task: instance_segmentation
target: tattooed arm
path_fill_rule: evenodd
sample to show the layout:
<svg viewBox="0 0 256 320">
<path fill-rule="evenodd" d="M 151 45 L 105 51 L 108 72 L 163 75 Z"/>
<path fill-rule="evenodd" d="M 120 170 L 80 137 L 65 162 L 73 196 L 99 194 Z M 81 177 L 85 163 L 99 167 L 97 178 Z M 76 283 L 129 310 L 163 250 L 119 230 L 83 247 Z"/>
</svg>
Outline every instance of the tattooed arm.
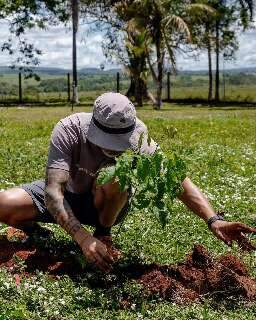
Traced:
<svg viewBox="0 0 256 320">
<path fill-rule="evenodd" d="M 47 209 L 61 227 L 66 230 L 69 235 L 78 243 L 88 261 L 94 263 L 101 269 L 104 271 L 108 271 L 110 267 L 112 260 L 107 251 L 105 246 L 98 240 L 92 236 L 89 232 L 84 229 L 79 221 L 75 216 L 71 208 L 68 203 L 64 198 L 64 190 L 69 177 L 69 172 L 59 169 L 55 169 L 49 168 L 46 174 L 46 178 L 45 201 Z"/>
</svg>

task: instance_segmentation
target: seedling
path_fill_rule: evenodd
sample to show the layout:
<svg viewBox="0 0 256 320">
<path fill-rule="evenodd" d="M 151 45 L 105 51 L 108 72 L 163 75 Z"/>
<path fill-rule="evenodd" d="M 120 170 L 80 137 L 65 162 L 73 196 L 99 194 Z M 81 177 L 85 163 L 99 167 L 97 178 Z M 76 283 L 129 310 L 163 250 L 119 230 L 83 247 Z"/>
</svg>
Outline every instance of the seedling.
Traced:
<svg viewBox="0 0 256 320">
<path fill-rule="evenodd" d="M 165 155 L 160 151 L 155 152 L 153 155 L 138 154 L 128 150 L 116 159 L 116 165 L 101 169 L 97 179 L 97 184 L 102 185 L 110 182 L 114 180 L 118 180 L 120 187 L 120 191 L 122 192 L 130 188 L 132 191 L 131 205 L 132 209 L 142 210 L 145 209 L 149 212 L 153 212 L 156 216 L 163 227 L 166 225 L 171 211 L 171 205 L 178 194 L 180 194 L 182 190 L 181 184 L 186 176 L 186 167 L 184 161 L 176 154 L 172 152 Z"/>
</svg>

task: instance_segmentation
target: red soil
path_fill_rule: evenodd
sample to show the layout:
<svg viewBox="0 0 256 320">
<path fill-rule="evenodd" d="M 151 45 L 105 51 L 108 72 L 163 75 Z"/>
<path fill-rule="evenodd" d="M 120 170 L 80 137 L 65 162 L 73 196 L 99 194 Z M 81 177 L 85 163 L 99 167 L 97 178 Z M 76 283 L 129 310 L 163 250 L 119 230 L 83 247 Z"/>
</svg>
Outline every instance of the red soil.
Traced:
<svg viewBox="0 0 256 320">
<path fill-rule="evenodd" d="M 126 278 L 135 280 L 142 285 L 146 296 L 156 296 L 169 301 L 179 303 L 187 303 L 193 301 L 200 301 L 204 297 L 210 297 L 217 301 L 221 301 L 228 300 L 233 297 L 236 300 L 256 301 L 256 279 L 251 278 L 243 262 L 234 256 L 230 255 L 224 255 L 217 260 L 212 258 L 203 246 L 197 245 L 194 249 L 188 256 L 185 262 L 174 265 L 163 265 L 153 264 L 149 265 L 139 264 L 131 264 L 125 267 L 116 265 L 113 270 L 119 284 Z M 49 249 L 45 248 L 40 248 L 26 239 L 23 233 L 18 233 L 18 237 L 14 230 L 10 230 L 7 237 L 0 238 L 0 267 L 5 267 L 15 274 L 17 284 L 21 281 L 17 278 L 17 274 L 25 273 L 27 275 L 35 273 L 36 270 L 47 272 L 51 275 L 56 276 L 63 274 L 71 276 L 78 276 L 87 272 L 75 258 L 74 255 L 63 255 L 63 251 L 58 253 L 50 253 Z M 117 284 L 103 281 L 99 279 L 90 285 L 93 286 L 105 286 L 106 288 Z M 123 304 L 126 307 L 130 305 L 129 298 L 126 298 Z M 13 235 L 20 240 L 11 242 Z M 23 260 L 24 264 L 19 263 Z"/>
<path fill-rule="evenodd" d="M 149 271 L 146 275 L 143 273 L 139 280 L 151 294 L 157 293 L 164 298 L 176 302 L 183 302 L 194 301 L 204 296 L 212 297 L 218 301 L 225 299 L 242 299 L 252 301 L 256 301 L 256 279 L 249 277 L 245 266 L 237 257 L 230 255 L 223 256 L 218 260 L 214 260 L 209 254 L 204 247 L 197 245 L 184 263 L 181 263 L 176 266 L 168 266 L 166 271 L 162 271 L 154 269 Z"/>
</svg>

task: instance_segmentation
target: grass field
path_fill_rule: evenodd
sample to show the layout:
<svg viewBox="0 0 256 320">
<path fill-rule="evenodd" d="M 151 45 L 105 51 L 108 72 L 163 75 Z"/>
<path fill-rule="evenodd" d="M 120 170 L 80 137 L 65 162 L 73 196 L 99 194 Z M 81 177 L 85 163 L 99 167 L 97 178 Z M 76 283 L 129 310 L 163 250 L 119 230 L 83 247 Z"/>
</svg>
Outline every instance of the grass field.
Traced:
<svg viewBox="0 0 256 320">
<path fill-rule="evenodd" d="M 220 92 L 220 99 L 229 102 L 229 101 L 252 102 L 256 102 L 255 87 L 254 85 L 250 86 L 227 86 L 225 93 L 225 97 L 222 89 Z M 187 87 L 177 87 L 173 86 L 171 89 L 171 99 L 202 99 L 207 100 L 208 95 L 208 91 L 207 86 Z M 24 101 L 29 102 L 63 102 L 67 101 L 67 92 L 60 92 L 34 93 L 28 92 L 24 87 L 23 93 L 23 97 Z M 81 102 L 93 102 L 99 94 L 101 92 L 99 90 L 97 91 L 79 92 L 79 98 Z M 18 101 L 18 90 L 16 95 L 4 95 L 0 96 L 0 102 L 8 101 L 9 100 Z M 121 86 L 120 92 L 124 94 L 127 92 L 128 86 L 127 82 L 124 86 L 121 82 L 120 86 Z M 167 90 L 163 88 L 163 93 L 162 95 L 163 99 L 167 99 Z M 116 84 L 113 82 L 112 91 L 116 91 Z M 153 94 L 155 90 L 151 90 Z"/>
<path fill-rule="evenodd" d="M 185 159 L 188 166 L 188 174 L 210 199 L 216 210 L 224 210 L 228 220 L 239 220 L 256 227 L 256 174 L 255 170 L 256 154 L 256 109 L 231 108 L 227 109 L 179 107 L 171 104 L 160 111 L 153 111 L 147 106 L 138 112 L 139 116 L 148 125 L 151 135 L 161 146 L 163 150 L 173 149 Z M 12 275 L 4 270 L 0 270 L 0 320 L 43 319 L 47 320 L 122 319 L 157 319 L 161 320 L 182 319 L 250 319 L 256 319 L 256 304 L 245 305 L 237 301 L 236 305 L 213 304 L 210 299 L 205 298 L 204 303 L 181 306 L 163 301 L 157 298 L 146 300 L 141 299 L 140 288 L 128 280 L 123 287 L 111 288 L 91 288 L 88 284 L 89 277 L 104 277 L 103 275 L 89 271 L 85 270 L 76 282 L 67 276 L 60 277 L 59 281 L 55 281 L 40 271 L 32 278 L 23 278 L 18 289 Z M 116 226 L 113 234 L 125 256 L 122 264 L 138 257 L 145 262 L 157 262 L 167 264 L 182 261 L 195 244 L 200 243 L 217 256 L 230 251 L 245 261 L 251 274 L 256 277 L 256 253 L 244 254 L 235 246 L 230 249 L 213 237 L 203 222 L 187 210 L 178 200 L 173 207 L 173 213 L 167 226 L 163 231 L 152 215 L 141 212 L 133 212 L 127 217 L 120 235 Z M 69 107 L 59 108 L 0 108 L 0 189 L 5 189 L 44 177 L 48 146 L 51 131 L 57 120 L 71 113 Z M 70 239 L 56 226 L 50 225 L 55 234 L 55 241 L 46 245 L 50 248 L 59 247 L 61 243 L 70 244 Z M 128 309 L 121 309 L 118 302 L 120 294 L 124 292 L 134 297 L 134 305 Z M 172 127 L 176 127 L 179 133 L 172 139 Z M 76 108 L 74 112 L 89 111 L 89 108 Z"/>
<path fill-rule="evenodd" d="M 203 99 L 207 100 L 208 94 L 208 77 L 205 75 L 195 75 L 191 76 L 191 83 L 186 84 L 184 79 L 182 80 L 183 75 L 178 75 L 176 76 L 171 76 L 171 82 L 170 95 L 172 99 Z M 40 85 L 40 81 L 36 81 L 34 78 L 26 79 L 22 79 L 23 101 L 30 102 L 65 102 L 67 99 L 67 92 L 54 89 L 49 92 L 45 92 L 42 88 L 40 92 L 37 91 Z M 223 83 L 223 78 L 221 74 L 220 91 L 220 99 L 227 101 L 256 102 L 255 86 L 255 82 L 248 82 L 238 85 L 231 84 L 226 81 L 224 90 Z M 107 84 L 101 81 L 100 82 L 101 76 L 85 75 L 80 79 L 80 82 L 85 81 L 92 83 L 89 89 L 82 90 L 81 83 L 78 87 L 79 95 L 80 102 L 90 102 L 94 101 L 98 94 L 104 90 L 104 85 Z M 4 102 L 10 100 L 17 102 L 19 98 L 18 87 L 18 74 L 2 74 L 0 77 L 0 83 L 5 82 L 13 86 L 16 88 L 13 93 L 9 92 L 0 95 L 0 102 Z M 120 89 L 121 93 L 127 92 L 130 84 L 129 79 L 127 79 L 127 75 L 121 73 L 120 80 Z M 60 80 L 67 81 L 66 75 L 40 74 L 41 81 L 44 80 Z M 109 84 L 107 91 L 116 91 L 116 74 L 112 73 L 105 81 Z M 162 97 L 163 99 L 167 98 L 167 80 L 165 75 L 163 82 L 163 90 Z M 148 84 L 150 89 L 153 94 L 156 93 L 155 86 L 152 80 L 149 77 Z M 97 86 L 97 83 L 101 85 L 102 87 Z M 246 79 L 246 75 L 242 76 Z M 203 81 L 198 83 L 198 80 Z M 215 89 L 213 88 L 213 94 Z"/>
</svg>

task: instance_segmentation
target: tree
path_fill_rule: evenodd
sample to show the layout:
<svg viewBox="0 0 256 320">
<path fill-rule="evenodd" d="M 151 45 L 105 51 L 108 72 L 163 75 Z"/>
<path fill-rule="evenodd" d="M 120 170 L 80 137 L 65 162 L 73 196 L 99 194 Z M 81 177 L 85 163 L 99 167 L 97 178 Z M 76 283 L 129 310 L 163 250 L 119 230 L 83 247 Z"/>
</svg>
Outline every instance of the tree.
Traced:
<svg viewBox="0 0 256 320">
<path fill-rule="evenodd" d="M 46 0 L 42 1 L 32 0 L 20 0 L 0 1 L 0 19 L 5 19 L 9 24 L 10 37 L 2 43 L 1 50 L 3 51 L 7 51 L 12 55 L 17 55 L 13 62 L 13 68 L 18 65 L 19 69 L 24 71 L 27 76 L 35 76 L 32 66 L 38 65 L 41 52 L 42 51 L 26 40 L 24 36 L 26 31 L 35 27 L 44 29 L 49 25 L 54 25 L 58 23 L 67 21 L 68 15 L 66 8 L 66 1 L 56 0 Z"/>
<path fill-rule="evenodd" d="M 195 11 L 209 11 L 209 7 L 202 4 L 192 4 L 189 2 L 185 2 L 170 0 L 142 0 L 138 1 L 133 1 L 130 7 L 135 16 L 134 19 L 136 21 L 138 29 L 142 31 L 145 27 L 151 39 L 152 46 L 148 48 L 147 55 L 147 61 L 154 81 L 156 85 L 156 109 L 160 109 L 162 102 L 162 90 L 164 71 L 164 65 L 165 61 L 170 62 L 174 70 L 176 69 L 176 53 L 191 41 L 191 36 L 190 29 L 192 26 L 190 23 L 190 15 L 194 16 Z M 152 52 L 151 47 L 153 48 L 153 55 Z"/>
<path fill-rule="evenodd" d="M 114 59 L 123 65 L 126 72 L 130 78 L 130 85 L 126 95 L 131 98 L 134 98 L 137 106 L 143 106 L 143 99 L 150 99 L 154 104 L 155 102 L 153 95 L 149 92 L 147 84 L 148 70 L 146 60 L 147 42 L 148 40 L 146 32 L 139 32 L 133 25 L 132 20 L 122 24 L 122 32 L 120 32 L 120 26 L 118 30 L 111 25 L 107 32 L 105 34 L 105 40 L 103 46 L 103 50 L 107 58 Z"/>
<path fill-rule="evenodd" d="M 213 83 L 212 60 L 212 55 L 214 43 L 213 28 L 216 12 L 211 13 L 213 14 L 205 15 L 195 15 L 192 20 L 193 28 L 191 29 L 192 43 L 194 44 L 197 51 L 207 50 L 208 66 L 208 79 L 209 77 L 208 84 L 209 82 L 208 89 L 208 101 L 211 101 L 213 98 Z"/>
<path fill-rule="evenodd" d="M 128 97 L 133 96 L 135 97 L 135 100 L 138 106 L 143 106 L 143 98 L 150 99 L 155 106 L 156 101 L 152 94 L 149 91 L 147 85 L 148 68 L 147 67 L 146 60 L 148 47 L 147 43 L 148 39 L 146 33 L 146 31 L 142 32 L 138 32 L 136 29 L 128 33 L 126 44 L 126 50 L 128 55 L 129 61 L 127 68 L 129 70 L 131 81 L 130 86 L 126 94 Z"/>
<path fill-rule="evenodd" d="M 223 58 L 228 59 L 233 59 L 235 53 L 238 48 L 238 42 L 237 37 L 238 31 L 242 26 L 244 30 L 249 26 L 249 22 L 251 14 L 250 7 L 245 5 L 245 1 L 229 0 L 231 1 L 217 0 L 207 0 L 206 3 L 210 6 L 215 9 L 215 13 L 212 15 L 199 16 L 192 31 L 193 41 L 199 49 L 207 50 L 208 62 L 208 74 L 209 78 L 208 101 L 213 100 L 213 86 L 212 55 L 214 51 L 216 59 L 215 62 L 215 95 L 214 100 L 219 102 L 220 96 L 220 74 L 219 70 L 220 58 L 220 54 L 223 54 Z"/>
<path fill-rule="evenodd" d="M 77 71 L 77 49 L 76 38 L 78 29 L 79 15 L 79 4 L 78 0 L 71 0 L 72 21 L 72 38 L 73 42 L 72 49 L 72 58 L 73 78 L 73 83 L 72 87 L 73 89 L 72 94 L 73 92 L 72 99 L 73 103 L 79 103 L 78 94 L 78 90 Z"/>
<path fill-rule="evenodd" d="M 134 92 L 136 87 L 138 92 L 144 92 L 143 85 L 145 77 L 138 76 L 144 74 L 148 66 L 156 87 L 156 91 L 155 108 L 160 109 L 162 102 L 162 91 L 165 61 L 175 69 L 176 65 L 176 53 L 183 48 L 185 44 L 189 43 L 191 37 L 189 28 L 191 27 L 189 16 L 194 14 L 196 10 L 203 11 L 209 10 L 205 5 L 199 4 L 192 4 L 188 1 L 168 0 L 137 0 L 103 1 L 104 5 L 98 1 L 89 0 L 89 10 L 87 6 L 86 12 L 105 23 L 110 23 L 114 30 L 126 34 L 122 39 L 127 45 L 120 46 L 115 44 L 114 36 L 110 32 L 110 44 L 105 45 L 105 48 L 115 48 L 119 56 L 126 52 L 125 56 L 130 62 L 125 64 L 129 67 L 131 77 L 131 90 L 127 93 Z M 132 33 L 126 28 L 130 25 L 134 26 Z M 141 98 L 136 93 L 138 103 L 141 104 Z"/>
<path fill-rule="evenodd" d="M 219 95 L 220 86 L 220 79 L 219 72 L 220 54 L 222 51 L 227 60 L 228 59 L 232 58 L 235 52 L 238 48 L 237 35 L 237 29 L 242 26 L 243 30 L 247 29 L 249 26 L 249 22 L 253 16 L 253 12 L 254 4 L 253 0 L 233 0 L 235 1 L 218 0 L 215 5 L 218 12 L 216 16 L 215 27 L 215 43 L 216 63 L 215 86 L 215 100 L 217 103 L 220 99 L 220 93 Z"/>
<path fill-rule="evenodd" d="M 82 9 L 84 15 L 89 17 L 88 22 L 93 18 L 97 21 L 96 26 L 97 31 L 101 28 L 104 34 L 103 51 L 107 59 L 117 62 L 123 65 L 126 72 L 130 77 L 130 86 L 126 94 L 128 96 L 135 99 L 135 103 L 138 107 L 143 105 L 143 99 L 149 99 L 155 104 L 155 100 L 153 96 L 149 91 L 147 85 L 147 80 L 148 70 L 146 60 L 146 55 L 149 37 L 148 39 L 146 32 L 140 32 L 136 27 L 133 21 L 133 13 L 132 16 L 129 7 L 129 1 L 116 1 L 118 2 L 104 1 L 104 7 L 101 2 L 95 1 L 86 1 L 87 7 Z M 84 0 L 82 4 L 86 4 Z"/>
</svg>

